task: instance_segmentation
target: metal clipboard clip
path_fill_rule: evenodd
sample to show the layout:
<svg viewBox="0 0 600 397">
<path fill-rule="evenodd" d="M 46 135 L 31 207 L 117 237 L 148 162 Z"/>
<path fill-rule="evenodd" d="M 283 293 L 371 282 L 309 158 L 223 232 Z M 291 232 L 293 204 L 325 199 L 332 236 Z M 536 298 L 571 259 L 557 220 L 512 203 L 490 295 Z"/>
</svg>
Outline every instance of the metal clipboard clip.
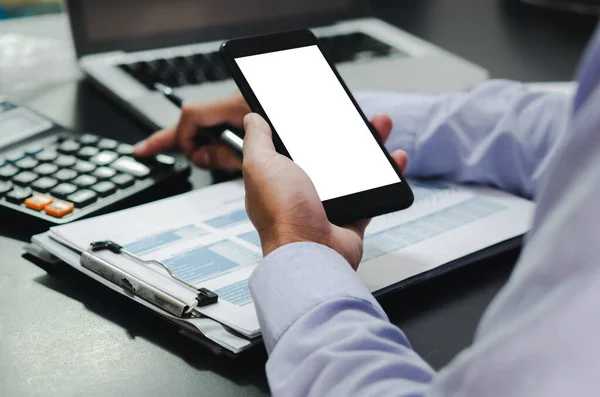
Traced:
<svg viewBox="0 0 600 397">
<path fill-rule="evenodd" d="M 92 242 L 89 248 L 81 254 L 80 264 L 85 268 L 121 287 L 129 293 L 139 297 L 159 307 L 173 315 L 181 318 L 186 317 L 192 317 L 196 315 L 194 309 L 217 303 L 218 295 L 205 288 L 198 288 L 175 275 L 168 266 L 157 260 L 146 261 L 127 251 L 121 246 L 111 241 Z M 147 268 L 153 265 L 163 268 L 168 276 L 181 287 L 185 288 L 188 298 L 178 297 L 173 294 L 162 289 L 158 286 L 143 280 L 97 256 L 97 252 L 105 250 L 126 257 Z"/>
</svg>

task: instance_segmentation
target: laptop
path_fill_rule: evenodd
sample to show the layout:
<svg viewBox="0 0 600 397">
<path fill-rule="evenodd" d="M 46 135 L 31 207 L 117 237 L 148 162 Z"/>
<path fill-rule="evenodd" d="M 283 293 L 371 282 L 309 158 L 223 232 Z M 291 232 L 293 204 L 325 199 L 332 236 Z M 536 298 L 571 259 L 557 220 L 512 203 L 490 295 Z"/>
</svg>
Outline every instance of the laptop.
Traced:
<svg viewBox="0 0 600 397">
<path fill-rule="evenodd" d="M 163 128 L 177 122 L 180 111 L 153 87 L 157 82 L 174 88 L 176 93 L 186 101 L 208 101 L 228 96 L 238 90 L 218 53 L 221 42 L 229 38 L 307 27 L 312 28 L 335 63 L 344 80 L 353 91 L 370 90 L 438 92 L 468 89 L 488 78 L 486 70 L 407 33 L 379 19 L 369 17 L 368 0 L 80 0 L 66 0 L 66 4 L 79 65 L 88 77 L 152 129 Z"/>
</svg>

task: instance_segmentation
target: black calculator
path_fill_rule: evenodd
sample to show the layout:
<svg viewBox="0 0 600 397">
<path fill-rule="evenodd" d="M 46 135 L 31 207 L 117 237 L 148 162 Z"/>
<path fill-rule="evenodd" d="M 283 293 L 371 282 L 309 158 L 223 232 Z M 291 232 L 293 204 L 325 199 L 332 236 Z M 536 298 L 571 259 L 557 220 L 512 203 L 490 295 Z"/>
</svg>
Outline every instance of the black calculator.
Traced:
<svg viewBox="0 0 600 397">
<path fill-rule="evenodd" d="M 79 134 L 62 127 L 33 111 L 0 98 L 0 221 L 15 217 L 24 221 L 49 226 L 66 223 L 101 212 L 128 198 L 147 191 L 162 183 L 172 183 L 180 179 L 184 182 L 189 177 L 190 167 L 186 161 L 162 154 L 151 158 L 137 160 L 133 155 L 133 147 L 128 144 L 90 134 Z"/>
</svg>

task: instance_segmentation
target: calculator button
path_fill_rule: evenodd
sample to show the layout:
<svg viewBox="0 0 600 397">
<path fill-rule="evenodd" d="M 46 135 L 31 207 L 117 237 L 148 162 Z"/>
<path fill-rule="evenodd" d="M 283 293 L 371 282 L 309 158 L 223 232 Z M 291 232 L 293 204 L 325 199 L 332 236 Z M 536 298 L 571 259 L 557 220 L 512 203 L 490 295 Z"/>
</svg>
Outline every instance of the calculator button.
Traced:
<svg viewBox="0 0 600 397">
<path fill-rule="evenodd" d="M 116 149 L 117 153 L 124 156 L 132 156 L 134 152 L 134 149 L 132 145 L 126 144 L 120 144 Z"/>
<path fill-rule="evenodd" d="M 29 170 L 35 168 L 39 163 L 38 161 L 30 157 L 25 157 L 25 158 L 14 163 L 17 167 L 23 170 Z"/>
<path fill-rule="evenodd" d="M 41 175 L 49 175 L 54 173 L 58 170 L 58 166 L 48 163 L 43 163 L 34 168 L 33 171 L 34 172 Z"/>
<path fill-rule="evenodd" d="M 26 149 L 25 152 L 28 155 L 33 156 L 39 153 L 40 153 L 44 150 L 42 146 L 40 145 L 35 145 Z"/>
<path fill-rule="evenodd" d="M 35 194 L 24 201 L 26 207 L 37 211 L 41 211 L 45 207 L 53 202 L 53 198 L 47 195 L 43 194 Z"/>
<path fill-rule="evenodd" d="M 112 183 L 107 181 L 103 181 L 91 187 L 91 189 L 95 191 L 99 196 L 104 197 L 108 196 L 116 192 L 116 186 Z"/>
<path fill-rule="evenodd" d="M 76 163 L 72 168 L 79 173 L 89 173 L 93 171 L 97 168 L 96 165 L 86 161 L 81 160 L 76 162 Z"/>
<path fill-rule="evenodd" d="M 90 159 L 91 162 L 100 166 L 104 166 L 108 165 L 113 162 L 119 157 L 117 153 L 110 151 L 104 151 L 99 153 Z"/>
<path fill-rule="evenodd" d="M 109 179 L 115 176 L 117 172 L 113 169 L 108 167 L 98 167 L 91 175 L 101 180 Z"/>
<path fill-rule="evenodd" d="M 31 184 L 32 189 L 36 191 L 44 193 L 48 191 L 54 187 L 59 183 L 56 179 L 48 177 L 42 177 Z"/>
<path fill-rule="evenodd" d="M 150 169 L 145 165 L 138 162 L 130 157 L 121 157 L 110 166 L 118 171 L 132 175 L 138 178 L 144 178 L 150 175 Z"/>
<path fill-rule="evenodd" d="M 96 136 L 89 134 L 84 134 L 78 139 L 81 144 L 86 145 L 92 145 L 96 144 L 99 140 L 100 138 Z"/>
<path fill-rule="evenodd" d="M 12 180 L 14 184 L 21 186 L 25 186 L 30 184 L 37 179 L 38 179 L 38 175 L 32 172 L 26 171 L 25 171 L 16 175 Z"/>
<path fill-rule="evenodd" d="M 61 183 L 61 184 L 53 188 L 50 192 L 51 195 L 61 199 L 63 199 L 72 194 L 76 192 L 78 188 L 74 185 L 69 183 Z"/>
<path fill-rule="evenodd" d="M 101 149 L 106 150 L 112 150 L 116 149 L 119 144 L 117 141 L 110 139 L 102 139 L 98 142 L 97 146 Z"/>
<path fill-rule="evenodd" d="M 35 157 L 38 161 L 43 162 L 51 162 L 57 159 L 58 155 L 56 151 L 50 150 L 43 150 L 43 151 L 35 155 Z"/>
<path fill-rule="evenodd" d="M 76 156 L 83 159 L 88 160 L 93 157 L 99 153 L 99 149 L 90 146 L 86 146 L 82 148 L 77 152 Z"/>
<path fill-rule="evenodd" d="M 57 151 L 64 154 L 74 154 L 80 150 L 81 146 L 81 145 L 74 140 L 70 139 L 64 141 L 58 146 Z"/>
<path fill-rule="evenodd" d="M 58 165 L 60 167 L 70 167 L 74 165 L 77 161 L 77 160 L 74 156 L 70 156 L 60 155 L 55 161 L 54 159 L 54 164 Z"/>
<path fill-rule="evenodd" d="M 70 135 L 66 134 L 62 135 L 58 135 L 55 137 L 55 141 L 56 143 L 60 143 L 65 141 L 67 140 L 71 140 L 72 138 Z"/>
<path fill-rule="evenodd" d="M 49 215 L 58 218 L 60 218 L 74 211 L 74 203 L 59 200 L 55 200 L 54 202 L 49 205 L 45 206 L 45 212 Z"/>
<path fill-rule="evenodd" d="M 157 162 L 160 166 L 169 167 L 169 168 L 174 166 L 175 164 L 175 158 L 166 155 L 160 154 L 156 156 L 156 160 Z"/>
<path fill-rule="evenodd" d="M 79 175 L 77 172 L 70 169 L 61 169 L 56 173 L 52 176 L 56 179 L 63 182 L 70 181 L 74 179 Z"/>
<path fill-rule="evenodd" d="M 94 177 L 89 175 L 80 175 L 80 176 L 73 180 L 72 183 L 78 186 L 83 187 L 88 187 L 93 185 L 97 183 L 98 182 L 97 178 Z"/>
<path fill-rule="evenodd" d="M 12 190 L 12 183 L 8 182 L 0 181 L 0 197 L 4 196 L 7 193 Z"/>
<path fill-rule="evenodd" d="M 12 152 L 14 153 L 10 153 L 4 156 L 5 161 L 9 163 L 14 163 L 18 161 L 23 159 L 26 156 L 24 152 Z"/>
<path fill-rule="evenodd" d="M 15 204 L 21 204 L 25 201 L 24 200 L 31 196 L 32 192 L 30 188 L 15 187 L 13 190 L 6 195 L 6 200 Z"/>
<path fill-rule="evenodd" d="M 19 169 L 18 169 L 12 165 L 9 164 L 4 166 L 0 168 L 0 180 L 6 180 L 11 178 L 19 172 Z"/>
<path fill-rule="evenodd" d="M 125 174 L 119 174 L 117 175 L 111 179 L 112 182 L 120 188 L 123 189 L 133 185 L 135 180 L 131 175 Z"/>
<path fill-rule="evenodd" d="M 90 190 L 81 190 L 77 192 L 68 196 L 67 200 L 73 203 L 76 207 L 81 208 L 86 206 L 96 201 L 98 197 L 96 193 Z"/>
</svg>

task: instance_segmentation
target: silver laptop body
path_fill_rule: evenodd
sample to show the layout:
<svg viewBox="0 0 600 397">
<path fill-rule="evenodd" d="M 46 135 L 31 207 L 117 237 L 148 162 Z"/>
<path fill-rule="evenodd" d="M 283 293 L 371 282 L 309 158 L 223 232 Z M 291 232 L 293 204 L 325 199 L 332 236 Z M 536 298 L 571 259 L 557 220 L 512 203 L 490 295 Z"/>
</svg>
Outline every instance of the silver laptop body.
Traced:
<svg viewBox="0 0 600 397">
<path fill-rule="evenodd" d="M 186 101 L 207 101 L 231 95 L 237 89 L 217 54 L 223 39 L 310 26 L 320 38 L 347 84 L 353 91 L 376 90 L 422 92 L 442 92 L 468 89 L 485 80 L 488 75 L 486 70 L 407 33 L 379 19 L 367 17 L 368 8 L 363 0 L 67 0 L 66 4 L 79 64 L 89 77 L 148 126 L 154 129 L 172 125 L 178 120 L 179 110 L 152 87 L 156 81 L 172 87 Z"/>
</svg>

